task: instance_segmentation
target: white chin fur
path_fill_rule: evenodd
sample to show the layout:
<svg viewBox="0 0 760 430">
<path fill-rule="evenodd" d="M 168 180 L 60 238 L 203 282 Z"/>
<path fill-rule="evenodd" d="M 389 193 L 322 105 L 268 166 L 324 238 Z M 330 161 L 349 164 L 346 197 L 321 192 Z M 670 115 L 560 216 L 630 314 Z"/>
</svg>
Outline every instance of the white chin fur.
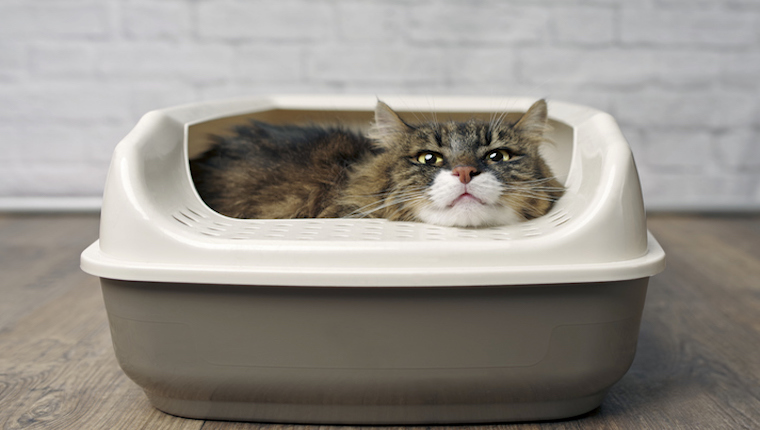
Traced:
<svg viewBox="0 0 760 430">
<path fill-rule="evenodd" d="M 476 176 L 466 185 L 461 183 L 458 177 L 454 176 L 450 170 L 443 170 L 438 174 L 428 192 L 430 203 L 419 210 L 418 216 L 422 221 L 433 224 L 456 227 L 476 227 L 513 224 L 523 219 L 515 210 L 499 203 L 499 198 L 502 192 L 502 184 L 490 173 L 486 172 Z M 464 191 L 468 193 L 479 199 L 482 203 L 469 199 L 452 204 Z"/>
</svg>

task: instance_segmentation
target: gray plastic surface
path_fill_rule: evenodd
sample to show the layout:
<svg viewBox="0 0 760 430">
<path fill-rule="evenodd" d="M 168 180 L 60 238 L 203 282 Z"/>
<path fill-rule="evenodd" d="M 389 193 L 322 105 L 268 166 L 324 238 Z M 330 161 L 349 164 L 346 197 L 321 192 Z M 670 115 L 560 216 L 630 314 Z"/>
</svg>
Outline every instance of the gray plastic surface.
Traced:
<svg viewBox="0 0 760 430">
<path fill-rule="evenodd" d="M 116 356 L 125 373 L 143 388 L 155 407 L 171 414 L 193 418 L 301 423 L 362 424 L 419 424 L 497 422 L 556 419 L 579 415 L 598 407 L 608 389 L 626 373 L 634 357 L 648 278 L 601 283 L 488 287 L 364 288 L 234 286 L 101 280 Z"/>
</svg>

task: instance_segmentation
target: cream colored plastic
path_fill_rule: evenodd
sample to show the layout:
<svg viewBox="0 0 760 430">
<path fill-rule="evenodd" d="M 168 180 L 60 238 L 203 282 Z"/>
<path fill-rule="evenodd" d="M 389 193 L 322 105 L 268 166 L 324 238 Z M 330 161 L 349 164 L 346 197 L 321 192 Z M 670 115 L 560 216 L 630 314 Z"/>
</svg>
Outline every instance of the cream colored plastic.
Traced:
<svg viewBox="0 0 760 430">
<path fill-rule="evenodd" d="M 625 374 L 634 357 L 649 277 L 664 269 L 664 252 L 647 230 L 640 186 L 631 153 L 613 118 L 589 107 L 549 102 L 553 144 L 544 148 L 545 155 L 568 191 L 547 216 L 517 225 L 483 229 L 465 229 L 367 219 L 237 220 L 215 213 L 202 202 L 192 186 L 187 159 L 205 150 L 204 132 L 224 133 L 228 125 L 254 118 L 275 122 L 319 122 L 335 118 L 360 126 L 371 120 L 375 97 L 271 97 L 185 106 L 148 113 L 115 150 L 103 201 L 100 238 L 82 253 L 82 269 L 100 278 L 116 356 L 123 371 L 143 389 L 154 406 L 169 413 L 192 418 L 300 423 L 357 424 L 406 424 L 473 423 L 557 419 L 579 415 L 598 407 L 609 388 Z M 383 97 L 386 102 L 411 120 L 435 110 L 437 118 L 479 116 L 489 119 L 493 112 L 524 112 L 534 100 L 512 99 Z"/>
<path fill-rule="evenodd" d="M 664 254 L 654 238 L 647 233 L 640 185 L 631 152 L 612 116 L 584 106 L 549 101 L 554 144 L 543 148 L 555 172 L 564 181 L 568 191 L 547 216 L 517 225 L 483 229 L 463 229 L 365 219 L 238 220 L 225 217 L 206 207 L 193 188 L 186 159 L 203 150 L 201 140 L 191 138 L 191 145 L 186 145 L 188 130 L 231 117 L 274 118 L 278 121 L 293 122 L 344 116 L 354 122 L 369 122 L 376 97 L 291 96 L 204 103 L 148 112 L 115 150 L 103 200 L 100 239 L 82 254 L 82 269 L 103 278 L 143 281 L 252 285 L 329 286 L 444 286 L 536 284 L 613 281 L 651 276 L 664 268 Z M 536 100 L 523 98 L 495 99 L 474 98 L 382 97 L 386 102 L 410 120 L 436 112 L 435 116 L 490 115 L 494 112 L 523 112 Z"/>
</svg>

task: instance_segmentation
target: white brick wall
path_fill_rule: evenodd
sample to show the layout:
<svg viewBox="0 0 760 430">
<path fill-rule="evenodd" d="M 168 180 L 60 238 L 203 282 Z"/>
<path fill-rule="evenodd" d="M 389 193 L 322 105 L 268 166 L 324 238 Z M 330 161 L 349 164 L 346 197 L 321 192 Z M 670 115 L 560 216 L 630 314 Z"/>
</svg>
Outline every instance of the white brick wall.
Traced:
<svg viewBox="0 0 760 430">
<path fill-rule="evenodd" d="M 511 0 L 177 0 L 5 0 L 0 3 L 0 203 L 19 197 L 83 197 L 100 195 L 112 148 L 147 110 L 176 104 L 217 98 L 273 93 L 463 94 L 499 96 L 524 95 L 589 104 L 614 114 L 633 147 L 649 208 L 760 208 L 760 0 L 536 0 L 530 2 Z"/>
</svg>

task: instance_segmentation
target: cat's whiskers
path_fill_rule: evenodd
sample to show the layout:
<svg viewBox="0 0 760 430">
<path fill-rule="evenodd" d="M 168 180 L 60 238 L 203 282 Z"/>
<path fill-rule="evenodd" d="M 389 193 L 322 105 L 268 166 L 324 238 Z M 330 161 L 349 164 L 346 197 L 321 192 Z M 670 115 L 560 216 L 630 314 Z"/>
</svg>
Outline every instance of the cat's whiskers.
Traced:
<svg viewBox="0 0 760 430">
<path fill-rule="evenodd" d="M 410 202 L 408 202 L 404 205 L 404 209 L 412 209 L 412 210 L 421 208 L 423 207 L 424 199 L 418 199 Z M 400 213 L 402 209 L 398 209 L 385 215 L 389 218 L 394 218 L 396 214 Z"/>
<path fill-rule="evenodd" d="M 352 198 L 369 197 L 380 197 L 393 195 L 393 194 L 398 192 L 394 190 L 386 190 L 381 192 L 366 194 L 354 194 L 347 196 Z M 423 191 L 428 187 L 425 186 L 412 187 L 406 188 L 403 191 L 396 195 L 402 195 L 406 193 L 411 193 Z"/>
<path fill-rule="evenodd" d="M 362 217 L 366 217 L 373 213 L 394 205 L 398 205 L 412 201 L 425 199 L 425 195 L 422 191 L 422 187 L 418 190 L 409 190 L 398 193 L 391 192 L 379 193 L 379 194 L 387 196 L 386 197 L 359 208 L 347 215 L 347 217 L 353 217 L 359 215 Z"/>
<path fill-rule="evenodd" d="M 527 192 L 537 194 L 548 194 L 557 193 L 563 191 L 563 188 L 553 187 L 527 187 L 529 188 L 510 186 L 505 186 L 503 191 L 514 192 Z"/>
<path fill-rule="evenodd" d="M 422 197 L 415 197 L 404 200 L 389 202 L 383 204 L 377 207 L 365 210 L 357 210 L 345 216 L 351 218 L 364 218 L 368 217 L 374 213 L 380 211 L 389 207 L 397 206 L 403 203 L 406 203 L 410 201 L 417 201 L 422 200 Z M 388 216 L 384 216 L 384 218 L 389 218 Z"/>
<path fill-rule="evenodd" d="M 546 182 L 554 181 L 554 180 L 558 181 L 558 177 L 552 176 L 554 177 L 548 177 L 536 179 L 531 179 L 525 180 L 525 179 L 517 181 L 516 182 L 516 183 L 525 184 L 530 184 Z"/>
<path fill-rule="evenodd" d="M 340 128 L 280 126 L 257 122 L 237 130 L 237 137 L 220 138 L 217 146 L 198 159 L 191 160 L 191 165 L 202 177 L 193 172 L 193 179 L 200 196 L 220 213 L 242 218 L 333 217 L 376 218 L 383 217 L 401 221 L 422 221 L 441 225 L 474 227 L 519 222 L 521 215 L 527 219 L 543 215 L 565 191 L 556 177 L 533 179 L 543 174 L 552 175 L 550 167 L 540 155 L 540 146 L 526 154 L 524 162 L 502 168 L 488 164 L 464 185 L 448 166 L 483 158 L 480 146 L 517 144 L 526 136 L 525 145 L 537 145 L 537 133 L 545 133 L 546 105 L 544 101 L 536 102 L 521 118 L 525 120 L 526 130 L 511 124 L 517 113 L 516 106 L 502 103 L 489 110 L 490 114 L 473 114 L 472 120 L 456 121 L 457 114 L 438 112 L 432 102 L 427 110 L 418 106 L 407 106 L 406 115 L 422 124 L 407 123 L 385 104 L 378 101 L 370 136 L 365 136 Z M 414 155 L 433 149 L 446 162 L 425 166 Z M 298 153 L 304 156 L 275 156 L 272 148 L 280 148 L 279 141 L 289 142 L 287 155 Z M 279 187 L 280 181 L 272 181 L 273 175 L 293 179 L 291 188 Z M 220 163 L 225 170 L 223 175 L 215 176 Z M 232 157 L 222 160 L 216 159 L 227 152 Z M 515 133 L 502 133 L 504 127 L 514 129 Z M 236 162 L 238 156 L 248 161 L 243 165 Z M 476 198 L 470 200 L 465 192 Z"/>
<path fill-rule="evenodd" d="M 434 107 L 433 107 L 432 111 L 433 123 L 438 129 L 439 131 L 440 129 L 440 123 L 438 119 L 437 113 Z"/>
<path fill-rule="evenodd" d="M 417 112 L 411 111 L 411 115 L 413 115 L 417 123 L 423 123 L 428 122 L 430 121 L 426 118 L 425 117 L 423 113 L 422 117 L 421 119 Z"/>
<path fill-rule="evenodd" d="M 551 202 L 555 202 L 560 199 L 552 196 L 548 193 L 543 193 L 533 192 L 529 190 L 521 190 L 517 189 L 515 190 L 511 190 L 503 195 L 506 198 L 526 198 L 530 199 L 541 200 Z"/>
<path fill-rule="evenodd" d="M 496 118 L 494 122 L 492 122 L 491 127 L 493 129 L 501 127 L 502 124 L 506 117 L 509 112 L 505 109 L 500 112 L 500 113 Z"/>
<path fill-rule="evenodd" d="M 561 192 L 565 190 L 563 187 L 547 186 L 528 185 L 520 184 L 504 184 L 503 187 L 504 191 L 513 192 L 519 192 L 542 193 L 552 193 Z"/>
<path fill-rule="evenodd" d="M 392 191 L 388 191 L 372 194 L 368 194 L 356 196 L 347 196 L 352 198 L 361 197 L 366 197 L 376 199 L 376 200 L 368 204 L 357 209 L 353 212 L 349 214 L 349 216 L 361 213 L 371 213 L 380 209 L 386 204 L 414 198 L 420 197 L 424 188 L 422 187 L 416 190 L 409 190 L 400 193 L 396 193 Z M 392 202 L 388 200 L 392 198 Z"/>
<path fill-rule="evenodd" d="M 518 198 L 519 197 L 526 198 L 530 200 L 536 200 L 550 202 L 555 202 L 559 199 L 552 197 L 548 196 L 530 195 L 522 194 L 524 195 L 518 194 L 508 194 L 510 195 L 506 195 L 506 197 Z"/>
<path fill-rule="evenodd" d="M 493 130 L 496 128 L 496 124 L 497 118 L 500 118 L 503 114 L 503 112 L 496 111 L 496 110 L 491 113 L 489 120 L 489 130 Z"/>
<path fill-rule="evenodd" d="M 542 194 L 549 194 L 562 193 L 565 189 L 560 187 L 542 186 L 532 186 L 526 187 L 511 185 L 505 185 L 503 189 L 506 192 L 514 193 L 517 192 L 521 193 Z"/>
<path fill-rule="evenodd" d="M 515 208 L 537 210 L 543 212 L 543 208 L 536 204 L 538 202 L 531 203 L 530 199 L 527 201 L 519 196 L 515 196 L 505 195 L 505 205 Z M 523 218 L 528 219 L 528 218 L 524 216 L 522 210 L 516 210 Z M 545 200 L 551 202 L 558 200 L 556 199 L 535 199 L 538 200 Z"/>
</svg>

